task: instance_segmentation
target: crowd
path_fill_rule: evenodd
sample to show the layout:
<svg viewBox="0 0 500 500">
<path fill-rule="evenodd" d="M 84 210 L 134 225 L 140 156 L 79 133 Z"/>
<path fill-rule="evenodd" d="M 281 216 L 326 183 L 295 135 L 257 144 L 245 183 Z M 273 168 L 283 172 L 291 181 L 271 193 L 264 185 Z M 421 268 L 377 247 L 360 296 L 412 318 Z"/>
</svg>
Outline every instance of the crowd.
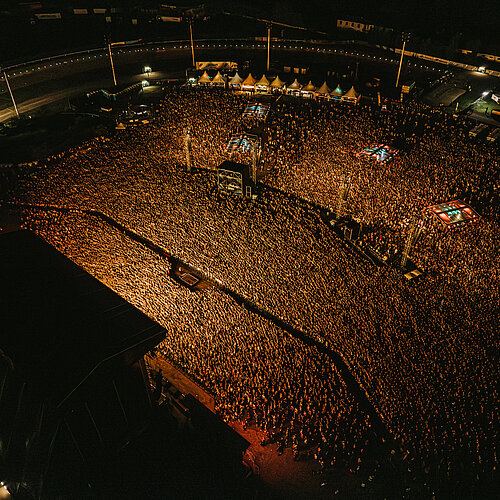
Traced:
<svg viewBox="0 0 500 500">
<path fill-rule="evenodd" d="M 397 442 L 407 476 L 422 486 L 415 497 L 432 490 L 443 497 L 453 493 L 488 497 L 497 478 L 498 418 L 498 318 L 499 304 L 498 151 L 485 144 L 468 142 L 464 126 L 422 105 L 396 106 L 387 114 L 371 107 L 284 100 L 276 102 L 266 129 L 261 167 L 265 186 L 256 202 L 217 196 L 214 168 L 228 156 L 224 149 L 231 134 L 240 129 L 246 98 L 217 91 L 188 91 L 171 88 L 153 123 L 117 134 L 110 140 L 99 138 L 58 158 L 49 159 L 19 181 L 10 193 L 10 200 L 98 209 L 161 246 L 174 255 L 343 356 Z M 26 223 L 119 293 L 167 327 L 169 335 L 160 351 L 215 393 L 218 410 L 225 419 L 252 420 L 268 430 L 270 438 L 297 448 L 310 449 L 324 464 L 343 463 L 354 470 L 362 463 L 377 469 L 380 436 L 376 437 L 367 414 L 360 408 L 327 357 L 239 307 L 217 289 L 193 295 L 167 281 L 165 265 L 102 225 L 84 220 L 55 220 L 30 214 Z M 429 220 L 411 255 L 428 273 L 415 287 L 389 268 L 376 268 L 352 254 L 303 199 L 335 210 L 341 174 L 348 174 L 352 187 L 344 210 L 363 220 L 380 249 L 395 253 L 403 247 L 409 225 L 429 205 L 458 198 L 468 202 L 484 217 L 479 225 L 450 231 Z M 401 153 L 390 165 L 359 159 L 353 154 L 372 142 L 397 142 Z M 191 174 L 184 171 L 183 130 L 188 123 L 192 131 L 192 158 L 199 170 Z"/>
</svg>

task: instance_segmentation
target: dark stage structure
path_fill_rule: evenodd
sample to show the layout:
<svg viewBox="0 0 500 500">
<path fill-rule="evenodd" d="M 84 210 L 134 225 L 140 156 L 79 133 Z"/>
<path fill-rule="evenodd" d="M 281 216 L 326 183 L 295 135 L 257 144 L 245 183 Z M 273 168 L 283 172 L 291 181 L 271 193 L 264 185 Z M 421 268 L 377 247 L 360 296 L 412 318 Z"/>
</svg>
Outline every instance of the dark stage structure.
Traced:
<svg viewBox="0 0 500 500">
<path fill-rule="evenodd" d="M 222 193 L 240 196 L 247 196 L 251 195 L 251 182 L 249 174 L 249 166 L 244 164 L 230 161 L 224 161 L 217 169 L 218 190 Z"/>
<path fill-rule="evenodd" d="M 33 233 L 25 230 L 0 235 L 0 311 L 2 334 L 0 338 L 0 451 L 1 479 L 17 498 L 49 498 L 71 492 L 88 490 L 96 468 L 138 433 L 150 417 L 153 407 L 142 357 L 166 337 L 163 328 Z"/>
</svg>

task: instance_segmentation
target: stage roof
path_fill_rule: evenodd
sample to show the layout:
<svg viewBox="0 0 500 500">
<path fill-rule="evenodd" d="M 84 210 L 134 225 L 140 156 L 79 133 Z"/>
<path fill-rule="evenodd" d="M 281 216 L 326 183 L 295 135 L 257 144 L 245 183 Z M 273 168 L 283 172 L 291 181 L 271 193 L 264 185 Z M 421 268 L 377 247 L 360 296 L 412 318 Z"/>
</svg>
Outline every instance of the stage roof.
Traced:
<svg viewBox="0 0 500 500">
<path fill-rule="evenodd" d="M 15 372 L 56 405 L 62 404 L 78 386 L 84 385 L 88 388 L 106 376 L 107 369 L 134 363 L 166 337 L 162 327 L 81 268 L 34 233 L 27 231 L 18 231 L 0 235 L 0 313 L 2 333 L 0 347 L 13 361 Z"/>
<path fill-rule="evenodd" d="M 259 145 L 259 137 L 252 134 L 247 134 L 242 133 L 238 134 L 233 134 L 227 144 L 226 149 L 229 153 L 235 152 L 239 152 L 246 153 L 251 151 L 254 144 Z"/>
<path fill-rule="evenodd" d="M 390 145 L 381 143 L 383 144 L 375 144 L 364 148 L 356 154 L 357 157 L 370 159 L 382 163 L 390 163 L 398 153 L 397 149 Z"/>
<path fill-rule="evenodd" d="M 427 208 L 428 211 L 434 215 L 446 226 L 451 227 L 456 227 L 471 222 L 476 222 L 480 220 L 480 216 L 467 204 L 459 200 L 457 200 L 435 205 Z"/>
<path fill-rule="evenodd" d="M 222 164 L 217 167 L 217 170 L 226 170 L 234 172 L 241 173 L 242 175 L 248 172 L 249 166 L 241 163 L 225 160 Z"/>
<path fill-rule="evenodd" d="M 258 102 L 254 102 L 247 105 L 243 113 L 243 118 L 248 118 L 260 120 L 264 121 L 267 117 L 270 110 L 270 105 Z"/>
</svg>

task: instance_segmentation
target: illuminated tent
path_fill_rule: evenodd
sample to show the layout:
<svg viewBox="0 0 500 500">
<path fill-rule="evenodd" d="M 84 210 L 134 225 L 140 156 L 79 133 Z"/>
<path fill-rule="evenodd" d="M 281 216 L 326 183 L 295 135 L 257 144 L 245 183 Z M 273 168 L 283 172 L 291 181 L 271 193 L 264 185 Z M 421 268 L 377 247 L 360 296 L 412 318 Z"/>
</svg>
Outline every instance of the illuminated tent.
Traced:
<svg viewBox="0 0 500 500">
<path fill-rule="evenodd" d="M 337 87 L 330 93 L 330 97 L 334 99 L 339 100 L 342 96 L 343 92 L 341 88 L 337 85 Z"/>
<path fill-rule="evenodd" d="M 316 95 L 319 97 L 324 98 L 328 98 L 330 93 L 330 90 L 325 81 L 321 87 L 316 91 Z"/>
<path fill-rule="evenodd" d="M 315 92 L 317 89 L 317 87 L 313 85 L 311 79 L 308 84 L 303 87 L 302 87 L 301 91 L 304 92 Z"/>
<path fill-rule="evenodd" d="M 298 81 L 296 78 L 293 83 L 287 87 L 287 93 L 292 94 L 299 94 L 302 86 Z"/>
<path fill-rule="evenodd" d="M 214 78 L 211 83 L 215 86 L 225 86 L 225 79 L 221 76 L 220 72 L 217 72 L 216 76 Z"/>
<path fill-rule="evenodd" d="M 241 83 L 242 85 L 243 80 L 239 75 L 237 72 L 231 79 L 229 82 L 229 87 L 234 88 L 241 88 Z"/>
<path fill-rule="evenodd" d="M 285 85 L 285 83 L 284 82 L 280 80 L 279 76 L 277 76 L 270 85 L 271 89 L 271 91 L 281 91 L 284 89 Z"/>
<path fill-rule="evenodd" d="M 242 90 L 249 90 L 247 91 L 253 90 L 255 89 L 255 85 L 256 81 L 252 74 L 250 73 L 246 79 L 242 82 L 241 86 Z"/>
<path fill-rule="evenodd" d="M 310 98 L 314 96 L 317 89 L 317 87 L 312 84 L 312 81 L 309 81 L 309 83 L 303 87 L 302 86 L 301 93 L 302 97 Z"/>
<path fill-rule="evenodd" d="M 344 101 L 349 102 L 355 104 L 358 102 L 361 96 L 354 88 L 354 86 L 353 85 L 349 91 L 348 91 L 341 97 L 341 101 Z"/>
<path fill-rule="evenodd" d="M 206 71 L 205 71 L 201 77 L 199 78 L 198 83 L 199 84 L 205 85 L 210 84 L 210 78 Z"/>
<path fill-rule="evenodd" d="M 269 86 L 269 82 L 264 74 L 261 79 L 255 84 L 255 89 L 258 91 L 267 91 Z"/>
</svg>

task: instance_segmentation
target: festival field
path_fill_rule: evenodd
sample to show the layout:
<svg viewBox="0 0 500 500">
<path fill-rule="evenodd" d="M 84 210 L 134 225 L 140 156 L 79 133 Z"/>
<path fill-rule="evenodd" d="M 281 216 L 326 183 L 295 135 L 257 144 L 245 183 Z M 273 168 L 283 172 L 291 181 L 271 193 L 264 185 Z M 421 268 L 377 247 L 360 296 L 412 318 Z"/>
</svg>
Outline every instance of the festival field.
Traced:
<svg viewBox="0 0 500 500">
<path fill-rule="evenodd" d="M 185 90 L 169 87 L 155 118 L 148 124 L 94 140 L 40 164 L 11 183 L 2 200 L 15 203 L 97 210 L 148 239 L 219 286 L 194 293 L 169 279 L 168 263 L 94 216 L 21 208 L 23 225 L 37 233 L 169 330 L 159 352 L 208 389 L 215 397 L 216 410 L 227 420 L 252 421 L 278 442 L 316 457 L 321 467 L 339 467 L 358 475 L 373 495 L 412 498 L 447 498 L 465 492 L 475 498 L 494 498 L 498 447 L 498 315 L 500 302 L 499 159 L 497 147 L 481 142 L 470 142 L 462 124 L 426 106 L 393 107 L 387 114 L 370 107 L 282 99 L 272 104 L 263 134 L 259 178 L 263 186 L 256 201 L 218 195 L 215 168 L 228 158 L 227 145 L 233 134 L 246 132 L 243 114 L 249 98 L 212 90 Z M 412 222 L 427 217 L 426 208 L 453 200 L 463 200 L 482 217 L 479 223 L 452 230 L 430 216 L 410 258 L 426 272 L 418 283 L 409 283 L 392 267 L 375 267 L 346 246 L 319 218 L 319 207 L 336 209 L 341 175 L 348 175 L 351 187 L 344 211 L 366 224 L 362 240 L 390 257 L 401 254 Z M 390 162 L 376 162 L 356 154 L 368 145 L 397 143 L 399 152 Z M 363 402 L 327 352 L 339 353 L 369 403 Z M 184 169 L 183 129 L 191 128 L 193 174 Z M 263 315 L 241 308 L 224 288 L 252 303 Z M 264 312 L 282 321 L 283 329 L 264 317 Z M 295 335 L 297 331 L 312 341 L 309 345 Z"/>
</svg>

